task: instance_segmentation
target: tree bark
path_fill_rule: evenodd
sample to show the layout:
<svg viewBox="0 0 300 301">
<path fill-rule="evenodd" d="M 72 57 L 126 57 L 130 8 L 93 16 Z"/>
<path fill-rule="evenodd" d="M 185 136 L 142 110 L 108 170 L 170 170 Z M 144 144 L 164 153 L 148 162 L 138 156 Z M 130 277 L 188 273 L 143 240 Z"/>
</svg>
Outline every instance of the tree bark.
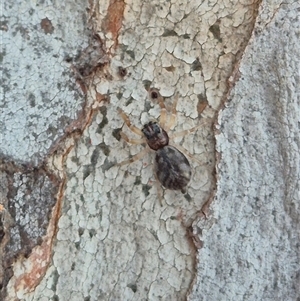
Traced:
<svg viewBox="0 0 300 301">
<path fill-rule="evenodd" d="M 2 60 L 4 65 L 1 111 L 1 204 L 0 208 L 1 300 L 291 300 L 300 299 L 299 278 L 299 214 L 300 188 L 299 131 L 300 99 L 298 90 L 300 54 L 298 39 L 300 3 L 290 1 L 212 1 L 167 2 L 110 0 L 97 3 L 66 2 L 62 4 L 6 3 L 1 27 L 3 40 Z M 192 177 L 186 193 L 163 189 L 154 176 L 153 167 L 155 152 L 148 150 L 139 155 L 147 146 L 131 139 L 141 139 L 139 131 L 149 120 L 156 120 L 167 129 L 172 144 L 185 154 L 192 167 Z M 150 91 L 157 91 L 163 98 L 160 104 Z M 131 163 L 117 165 L 131 157 L 138 159 Z"/>
</svg>

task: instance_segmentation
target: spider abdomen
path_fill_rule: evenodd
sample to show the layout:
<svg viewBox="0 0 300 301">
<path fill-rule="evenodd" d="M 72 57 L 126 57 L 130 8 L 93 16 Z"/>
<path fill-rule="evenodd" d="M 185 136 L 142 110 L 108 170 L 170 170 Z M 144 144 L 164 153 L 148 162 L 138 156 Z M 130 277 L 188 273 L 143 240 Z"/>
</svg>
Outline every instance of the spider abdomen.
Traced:
<svg viewBox="0 0 300 301">
<path fill-rule="evenodd" d="M 155 164 L 154 164 L 157 177 L 160 182 L 165 188 L 175 190 L 180 190 L 183 192 L 185 192 L 187 184 L 188 184 L 191 178 L 192 171 L 189 162 L 185 156 L 177 149 L 172 146 L 168 145 L 161 148 L 156 151 Z"/>
</svg>

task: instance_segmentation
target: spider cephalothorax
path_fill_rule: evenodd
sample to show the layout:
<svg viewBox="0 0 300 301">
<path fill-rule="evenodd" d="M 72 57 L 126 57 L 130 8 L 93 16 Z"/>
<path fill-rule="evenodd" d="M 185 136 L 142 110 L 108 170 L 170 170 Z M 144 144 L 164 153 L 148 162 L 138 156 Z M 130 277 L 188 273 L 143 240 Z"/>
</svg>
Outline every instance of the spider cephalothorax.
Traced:
<svg viewBox="0 0 300 301">
<path fill-rule="evenodd" d="M 150 148 L 156 151 L 161 148 L 169 144 L 169 138 L 167 132 L 163 129 L 161 128 L 157 122 L 150 121 L 149 123 L 145 124 L 142 130 L 143 133 L 145 137 Z"/>
</svg>

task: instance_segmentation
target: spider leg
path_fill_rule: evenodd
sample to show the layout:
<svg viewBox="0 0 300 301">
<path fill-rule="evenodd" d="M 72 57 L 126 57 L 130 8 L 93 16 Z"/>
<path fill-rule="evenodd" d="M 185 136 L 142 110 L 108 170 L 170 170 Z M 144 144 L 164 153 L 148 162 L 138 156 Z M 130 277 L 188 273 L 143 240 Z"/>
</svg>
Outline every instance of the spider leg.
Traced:
<svg viewBox="0 0 300 301">
<path fill-rule="evenodd" d="M 126 124 L 129 129 L 133 132 L 142 137 L 144 136 L 141 130 L 135 126 L 131 124 L 130 120 L 128 116 L 126 114 L 122 109 L 118 108 L 118 112 Z"/>
<path fill-rule="evenodd" d="M 179 97 L 179 94 L 177 93 L 174 100 L 172 107 L 171 115 L 167 123 L 166 124 L 164 129 L 168 132 L 172 127 L 173 129 L 176 123 L 177 115 L 177 105 Z"/>
<path fill-rule="evenodd" d="M 208 123 L 208 121 L 203 121 L 201 122 L 196 126 L 189 129 L 174 133 L 170 134 L 170 138 L 173 138 L 185 136 L 195 131 L 199 128 Z"/>
<path fill-rule="evenodd" d="M 152 100 L 157 100 L 159 105 L 161 109 L 160 115 L 160 119 L 159 122 L 162 128 L 166 127 L 165 126 L 166 121 L 167 117 L 167 112 L 166 107 L 164 103 L 164 99 L 159 92 L 158 89 L 153 88 L 149 90 L 149 95 Z"/>
<path fill-rule="evenodd" d="M 128 159 L 121 162 L 115 164 L 114 166 L 122 166 L 136 161 L 143 157 L 148 151 L 149 153 L 149 149 L 147 148 L 144 149 L 135 155 Z"/>
<path fill-rule="evenodd" d="M 127 143 L 137 145 L 144 143 L 145 143 L 145 139 L 144 138 L 138 139 L 132 139 L 128 137 L 125 133 L 121 131 L 120 134 L 121 138 L 127 142 Z"/>
</svg>

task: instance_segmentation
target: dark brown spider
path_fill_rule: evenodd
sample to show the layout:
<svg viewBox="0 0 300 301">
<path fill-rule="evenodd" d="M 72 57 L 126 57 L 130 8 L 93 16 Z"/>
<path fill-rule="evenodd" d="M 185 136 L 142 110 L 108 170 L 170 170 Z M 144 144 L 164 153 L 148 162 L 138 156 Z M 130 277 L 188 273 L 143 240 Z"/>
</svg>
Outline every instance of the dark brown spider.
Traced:
<svg viewBox="0 0 300 301">
<path fill-rule="evenodd" d="M 141 144 L 146 142 L 150 149 L 154 150 L 156 153 L 154 164 L 154 171 L 156 177 L 163 187 L 174 190 L 179 190 L 183 193 L 186 193 L 186 188 L 191 178 L 192 172 L 190 164 L 187 158 L 182 152 L 178 150 L 179 146 L 176 147 L 169 145 L 169 136 L 167 132 L 174 124 L 176 119 L 176 107 L 178 98 L 177 96 L 173 104 L 172 114 L 167 123 L 167 114 L 165 105 L 162 97 L 157 89 L 150 89 L 149 94 L 151 98 L 157 100 L 161 108 L 160 120 L 160 124 L 152 121 L 144 125 L 142 130 L 131 124 L 128 116 L 119 108 L 119 113 L 126 124 L 131 131 L 142 137 L 139 139 L 130 139 L 125 133 L 120 132 L 121 137 L 127 142 L 131 144 Z M 141 158 L 148 150 L 147 148 L 131 158 L 115 165 L 120 166 L 136 161 Z M 202 124 L 173 135 L 171 137 L 177 137 L 185 135 L 199 128 Z"/>
<path fill-rule="evenodd" d="M 164 129 L 160 127 L 158 123 L 152 121 L 145 125 L 142 131 L 146 139 L 148 146 L 152 149 L 156 151 L 156 154 L 154 164 L 154 170 L 158 179 L 163 186 L 168 189 L 177 190 L 181 190 L 184 194 L 186 191 L 186 187 L 189 182 L 191 178 L 192 171 L 189 162 L 185 156 L 176 148 L 169 145 L 169 137 L 167 133 Z"/>
</svg>

